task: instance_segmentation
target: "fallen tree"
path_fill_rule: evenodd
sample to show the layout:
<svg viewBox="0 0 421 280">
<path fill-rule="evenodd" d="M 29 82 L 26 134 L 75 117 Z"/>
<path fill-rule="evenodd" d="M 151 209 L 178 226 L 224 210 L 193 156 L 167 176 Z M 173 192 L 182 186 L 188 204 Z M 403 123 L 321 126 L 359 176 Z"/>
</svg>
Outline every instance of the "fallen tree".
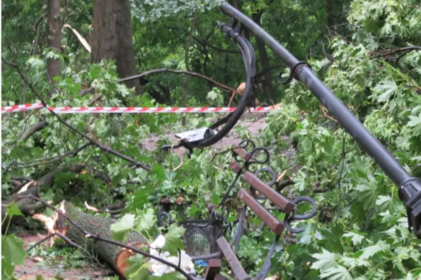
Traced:
<svg viewBox="0 0 421 280">
<path fill-rule="evenodd" d="M 65 217 L 57 211 L 53 217 L 48 217 L 41 214 L 35 214 L 33 217 L 43 222 L 50 235 L 57 233 L 56 237 L 64 236 L 75 244 L 102 260 L 106 262 L 121 275 L 124 276 L 124 272 L 128 268 L 127 259 L 136 254 L 131 250 L 109 242 L 107 241 L 112 239 L 112 232 L 109 227 L 115 222 L 112 218 L 108 218 L 100 216 L 95 216 L 82 212 L 70 203 L 63 201 L 60 206 L 60 210 L 69 218 Z M 140 248 L 142 244 L 147 245 L 147 241 L 145 237 L 139 233 L 134 231 L 130 231 L 124 244 Z M 88 238 L 96 235 L 100 236 L 102 240 L 94 238 Z M 86 232 L 93 233 L 93 236 L 87 236 Z"/>
</svg>

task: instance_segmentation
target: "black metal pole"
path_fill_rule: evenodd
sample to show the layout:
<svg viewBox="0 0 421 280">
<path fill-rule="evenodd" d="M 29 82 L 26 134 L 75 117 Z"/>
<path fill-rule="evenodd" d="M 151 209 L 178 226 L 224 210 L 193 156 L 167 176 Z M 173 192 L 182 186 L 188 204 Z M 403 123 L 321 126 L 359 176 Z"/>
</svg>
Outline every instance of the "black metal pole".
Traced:
<svg viewBox="0 0 421 280">
<path fill-rule="evenodd" d="M 305 84 L 309 89 L 330 112 L 346 130 L 375 161 L 380 167 L 395 184 L 400 187 L 399 195 L 402 200 L 407 203 L 410 226 L 412 225 L 418 237 L 421 238 L 421 219 L 421 180 L 410 176 L 406 171 L 399 163 L 387 150 L 362 124 L 334 94 L 318 78 L 307 65 L 303 64 L 296 58 L 270 35 L 250 19 L 228 3 L 223 3 L 221 6 L 222 11 L 239 22 L 261 40 L 292 69 L 294 70 L 295 78 Z"/>
</svg>

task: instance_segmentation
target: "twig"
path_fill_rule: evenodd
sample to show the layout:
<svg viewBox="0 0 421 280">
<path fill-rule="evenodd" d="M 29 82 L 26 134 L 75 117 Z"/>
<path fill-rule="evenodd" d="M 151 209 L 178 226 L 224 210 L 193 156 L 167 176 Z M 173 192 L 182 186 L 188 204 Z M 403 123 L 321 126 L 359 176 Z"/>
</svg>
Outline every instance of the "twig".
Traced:
<svg viewBox="0 0 421 280">
<path fill-rule="evenodd" d="M 74 222 L 69 216 L 59 209 L 51 205 L 43 200 L 32 195 L 27 196 L 22 196 L 17 199 L 31 198 L 42 203 L 47 207 L 53 210 L 57 213 L 63 217 L 71 224 L 78 229 L 84 234 L 86 238 L 90 238 L 97 241 L 101 241 L 127 249 L 142 255 L 149 258 L 154 259 L 164 264 L 173 268 L 180 273 L 185 277 L 190 280 L 194 280 L 195 279 L 182 269 L 175 265 L 170 262 L 166 261 L 166 260 L 141 250 L 135 247 L 116 241 L 107 238 L 103 238 L 100 234 L 96 234 L 89 232 L 79 225 Z M 54 234 L 58 235 L 57 233 Z"/>
<path fill-rule="evenodd" d="M 178 264 L 178 268 L 181 269 L 180 267 L 181 263 L 181 251 L 182 250 L 178 249 L 179 260 Z"/>
<path fill-rule="evenodd" d="M 324 117 L 333 121 L 337 123 L 339 122 L 334 118 L 329 116 L 328 116 L 325 109 L 323 105 L 320 105 L 322 110 L 323 114 Z"/>
<path fill-rule="evenodd" d="M 164 73 L 166 72 L 176 74 L 184 74 L 192 76 L 206 80 L 214 84 L 218 87 L 227 91 L 230 92 L 234 91 L 234 89 L 228 86 L 215 81 L 211 78 L 201 74 L 194 72 L 187 71 L 181 70 L 176 70 L 163 68 L 161 69 L 156 69 L 144 72 L 140 74 L 124 78 L 117 80 L 118 83 L 120 83 L 137 79 L 150 75 L 160 73 Z"/>
<path fill-rule="evenodd" d="M 56 234 L 52 233 L 48 235 L 39 241 L 37 242 L 29 248 L 28 249 L 26 252 L 28 253 L 34 248 L 42 243 L 55 235 Z"/>
<path fill-rule="evenodd" d="M 10 164 L 10 166 L 19 165 L 17 166 L 31 167 L 37 165 L 40 161 L 42 165 L 43 164 L 50 164 L 57 161 L 69 156 L 73 158 L 81 151 L 86 148 L 92 145 L 92 144 L 93 143 L 89 142 L 73 151 L 67 152 L 63 154 L 55 156 L 37 159 L 33 161 L 29 162 L 14 162 Z M 23 178 L 25 179 L 30 181 L 31 180 L 27 178 Z M 14 178 L 17 179 L 19 178 Z"/>
<path fill-rule="evenodd" d="M 67 243 L 76 248 L 81 250 L 82 251 L 86 254 L 94 259 L 96 263 L 102 267 L 104 267 L 104 266 L 94 255 L 90 253 L 85 249 L 77 244 L 73 242 L 68 238 L 60 233 L 56 232 L 55 232 L 48 235 L 30 247 L 26 252 L 28 253 L 37 246 L 41 244 L 47 240 L 53 237 L 53 236 L 57 236 L 61 238 Z"/>
<path fill-rule="evenodd" d="M 86 249 L 82 247 L 75 243 L 65 236 L 58 232 L 55 232 L 54 235 L 56 235 L 63 239 L 65 241 L 72 246 L 78 249 L 79 249 L 88 255 L 91 255 Z"/>
<path fill-rule="evenodd" d="M 231 104 L 233 99 L 237 92 L 238 91 L 234 90 L 233 91 L 228 104 L 227 107 L 230 107 Z"/>
<path fill-rule="evenodd" d="M 113 148 L 103 145 L 105 144 L 100 143 L 72 126 L 65 121 L 57 114 L 53 110 L 49 110 L 51 114 L 52 114 L 64 125 L 74 132 L 80 135 L 102 150 L 110 153 L 135 165 L 137 167 L 139 167 L 145 170 L 150 171 L 151 167 L 138 162 L 132 158 L 112 149 Z M 38 92 L 31 83 L 27 80 L 26 76 L 22 73 L 18 65 L 7 61 L 2 57 L 3 62 L 8 65 L 16 68 L 18 72 L 21 77 L 29 87 L 31 90 L 38 98 L 41 101 L 45 108 L 48 108 L 48 106 L 44 100 Z"/>
<path fill-rule="evenodd" d="M 373 57 L 373 58 L 384 57 L 397 53 L 403 52 L 403 53 L 399 55 L 396 59 L 394 63 L 397 64 L 399 61 L 401 59 L 409 53 L 415 50 L 421 51 L 421 46 L 407 46 L 409 47 L 404 47 L 390 50 L 381 54 L 375 54 Z"/>
<path fill-rule="evenodd" d="M 381 54 L 377 54 L 372 57 L 374 58 L 381 57 L 393 54 L 400 52 L 404 52 L 416 50 L 421 50 L 421 46 L 407 46 L 409 47 L 405 47 L 393 49 Z"/>
</svg>

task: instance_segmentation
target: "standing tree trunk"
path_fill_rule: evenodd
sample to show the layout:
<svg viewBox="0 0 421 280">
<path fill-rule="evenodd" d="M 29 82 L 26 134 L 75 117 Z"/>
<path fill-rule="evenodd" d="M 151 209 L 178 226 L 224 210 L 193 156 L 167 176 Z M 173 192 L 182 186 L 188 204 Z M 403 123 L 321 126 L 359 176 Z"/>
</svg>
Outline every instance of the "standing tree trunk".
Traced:
<svg viewBox="0 0 421 280">
<path fill-rule="evenodd" d="M 263 89 L 269 102 L 273 102 L 274 100 L 272 83 L 271 76 L 270 72 L 268 72 L 262 76 L 261 81 Z M 256 37 L 256 43 L 261 63 L 262 67 L 262 70 L 267 68 L 270 66 L 269 59 L 264 42 L 260 39 Z M 261 24 L 261 17 L 263 12 L 261 11 L 257 11 L 259 12 L 253 14 L 252 17 L 253 21 L 260 26 Z"/>
<path fill-rule="evenodd" d="M 194 31 L 198 12 L 198 11 L 197 7 L 193 13 L 193 15 L 189 36 L 186 43 L 185 56 L 185 63 L 186 71 L 190 71 L 189 62 L 189 51 L 192 41 Z M 187 95 L 188 87 L 189 75 L 186 75 L 185 78 L 184 82 L 183 89 L 182 101 L 183 107 L 187 107 Z M 182 125 L 185 126 L 186 122 L 186 120 L 184 116 L 182 120 Z"/>
<path fill-rule="evenodd" d="M 93 17 L 93 30 L 91 46 L 92 48 L 92 59 L 94 63 L 98 63 L 103 59 L 110 59 L 115 60 L 118 74 L 121 78 L 137 74 L 135 63 L 135 59 L 132 36 L 130 4 L 128 0 L 94 0 Z M 126 82 L 127 87 L 136 87 L 136 93 L 141 94 L 139 80 Z"/>
<path fill-rule="evenodd" d="M 328 28 L 332 28 L 333 24 L 334 26 L 335 17 L 334 13 L 334 9 L 333 4 L 334 6 L 333 0 L 326 0 L 325 3 L 325 8 L 327 16 L 327 24 Z"/>
<path fill-rule="evenodd" d="M 47 0 L 47 22 L 46 33 L 48 45 L 51 51 L 59 52 L 61 43 L 61 33 L 60 10 L 60 0 Z M 47 58 L 47 72 L 48 78 L 52 84 L 54 82 L 53 78 L 60 75 L 60 63 L 58 59 Z"/>
</svg>

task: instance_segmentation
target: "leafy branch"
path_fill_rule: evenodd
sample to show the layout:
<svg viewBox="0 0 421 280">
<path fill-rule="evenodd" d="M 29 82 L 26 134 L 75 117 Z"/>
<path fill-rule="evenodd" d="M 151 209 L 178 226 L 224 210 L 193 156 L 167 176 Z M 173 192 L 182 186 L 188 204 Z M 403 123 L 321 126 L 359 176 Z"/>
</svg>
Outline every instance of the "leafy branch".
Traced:
<svg viewBox="0 0 421 280">
<path fill-rule="evenodd" d="M 84 133 L 80 131 L 68 123 L 52 110 L 48 111 L 55 116 L 61 123 L 77 134 L 88 140 L 88 141 L 99 148 L 104 151 L 112 154 L 133 164 L 137 167 L 139 167 L 147 171 L 150 171 L 150 167 L 145 165 L 142 163 L 138 162 L 134 159 L 115 150 L 110 147 L 103 144 L 95 140 Z M 41 102 L 45 108 L 49 107 L 45 101 L 23 73 L 18 65 L 18 64 L 10 62 L 4 59 L 2 55 L 2 61 L 6 64 L 17 69 L 18 73 L 25 83 L 37 97 Z"/>
</svg>

